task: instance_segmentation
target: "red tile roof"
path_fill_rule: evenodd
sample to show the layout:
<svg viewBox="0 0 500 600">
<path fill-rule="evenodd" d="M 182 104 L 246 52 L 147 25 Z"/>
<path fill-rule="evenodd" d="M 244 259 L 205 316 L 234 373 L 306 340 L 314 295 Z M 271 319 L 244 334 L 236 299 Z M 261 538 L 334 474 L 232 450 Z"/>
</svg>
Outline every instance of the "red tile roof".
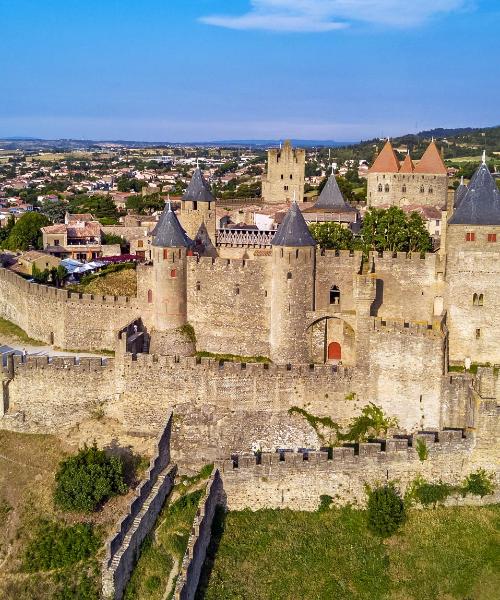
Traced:
<svg viewBox="0 0 500 600">
<path fill-rule="evenodd" d="M 399 173 L 399 161 L 389 139 L 386 143 L 369 170 L 370 173 Z"/>
<path fill-rule="evenodd" d="M 438 174 L 447 175 L 447 169 L 442 159 L 439 151 L 434 141 L 432 141 L 415 167 L 414 171 L 415 173 Z"/>
<path fill-rule="evenodd" d="M 400 169 L 400 173 L 413 173 L 414 171 L 414 166 L 411 158 L 409 153 L 408 153 L 405 158 L 402 164 Z"/>
</svg>

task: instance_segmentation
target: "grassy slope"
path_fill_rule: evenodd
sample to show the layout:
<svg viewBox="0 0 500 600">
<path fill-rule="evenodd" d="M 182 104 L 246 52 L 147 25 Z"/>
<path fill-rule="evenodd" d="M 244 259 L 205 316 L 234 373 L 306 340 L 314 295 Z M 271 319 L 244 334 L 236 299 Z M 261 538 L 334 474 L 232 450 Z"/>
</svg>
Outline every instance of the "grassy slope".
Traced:
<svg viewBox="0 0 500 600">
<path fill-rule="evenodd" d="M 387 598 L 393 600 L 489 600 L 495 598 L 495 590 L 500 589 L 500 559 L 499 534 L 500 506 L 479 508 L 440 508 L 423 511 L 414 510 L 400 533 L 384 543 L 366 530 L 364 513 L 344 508 L 315 513 L 267 510 L 229 513 L 226 518 L 225 529 L 215 560 L 207 590 L 198 594 L 198 599 L 213 600 L 237 599 L 282 600 L 375 600 Z"/>
<path fill-rule="evenodd" d="M 33 345 L 45 345 L 45 343 L 34 339 L 29 337 L 24 330 L 19 327 L 10 321 L 0 317 L 0 340 L 3 337 L 12 338 L 26 344 Z"/>
<path fill-rule="evenodd" d="M 100 295 L 128 296 L 132 297 L 137 295 L 137 278 L 135 269 L 125 269 L 120 271 L 106 274 L 101 277 L 97 277 L 85 285 L 81 285 L 70 286 L 72 290 L 84 293 L 88 293 Z"/>
</svg>

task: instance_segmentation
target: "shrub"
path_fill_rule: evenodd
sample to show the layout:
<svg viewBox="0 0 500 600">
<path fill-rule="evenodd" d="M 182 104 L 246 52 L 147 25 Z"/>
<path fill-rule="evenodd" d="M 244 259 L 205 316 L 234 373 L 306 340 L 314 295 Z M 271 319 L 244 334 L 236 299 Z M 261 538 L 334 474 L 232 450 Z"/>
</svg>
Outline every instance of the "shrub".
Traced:
<svg viewBox="0 0 500 600">
<path fill-rule="evenodd" d="M 330 509 L 333 501 L 332 497 L 328 495 L 320 495 L 320 504 L 318 508 L 318 512 L 322 512 Z"/>
<path fill-rule="evenodd" d="M 368 528 L 373 532 L 382 537 L 389 537 L 398 529 L 405 519 L 405 511 L 403 501 L 398 491 L 392 483 L 368 490 L 368 505 L 367 509 L 368 523 Z"/>
<path fill-rule="evenodd" d="M 426 442 L 422 438 L 418 438 L 416 442 L 416 450 L 419 458 L 421 462 L 424 462 L 428 457 L 429 453 L 428 448 Z"/>
<path fill-rule="evenodd" d="M 100 543 L 99 537 L 95 532 L 91 524 L 82 523 L 71 526 L 67 526 L 54 522 L 40 521 L 34 536 L 28 544 L 24 555 L 23 568 L 29 572 L 35 572 L 49 570 L 68 566 L 89 558 L 98 550 Z"/>
<path fill-rule="evenodd" d="M 444 502 L 451 494 L 454 490 L 453 486 L 442 482 L 436 483 L 430 483 L 419 479 L 415 484 L 413 488 L 413 496 L 418 502 L 424 506 L 432 505 L 436 507 L 436 504 Z"/>
<path fill-rule="evenodd" d="M 495 490 L 494 477 L 494 473 L 489 473 L 481 468 L 467 476 L 462 487 L 462 495 L 464 496 L 468 493 L 482 497 L 492 494 Z"/>
<path fill-rule="evenodd" d="M 340 441 L 362 442 L 373 436 L 378 436 L 382 434 L 386 435 L 389 428 L 398 426 L 398 420 L 394 417 L 388 417 L 380 407 L 371 402 L 368 405 L 364 406 L 359 416 L 352 419 L 346 433 L 339 433 L 338 437 Z"/>
<path fill-rule="evenodd" d="M 56 476 L 56 488 L 54 494 L 54 500 L 57 505 L 66 510 L 78 510 L 89 512 L 96 510 L 102 502 L 115 495 L 125 493 L 127 489 L 124 479 L 124 466 L 122 460 L 116 457 L 109 457 L 94 444 L 91 448 L 86 446 L 75 455 L 62 461 Z"/>
<path fill-rule="evenodd" d="M 159 589 L 161 585 L 161 579 L 160 577 L 156 575 L 151 575 L 153 576 L 148 577 L 145 582 L 145 587 L 148 592 L 153 592 Z"/>
</svg>

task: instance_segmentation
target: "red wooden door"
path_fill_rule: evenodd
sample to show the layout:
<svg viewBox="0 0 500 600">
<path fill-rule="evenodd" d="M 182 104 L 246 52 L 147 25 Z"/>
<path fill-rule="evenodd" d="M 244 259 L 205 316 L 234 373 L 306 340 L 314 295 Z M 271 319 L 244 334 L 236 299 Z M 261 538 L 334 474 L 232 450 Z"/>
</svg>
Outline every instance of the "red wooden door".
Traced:
<svg viewBox="0 0 500 600">
<path fill-rule="evenodd" d="M 331 342 L 328 346 L 328 360 L 340 360 L 341 358 L 341 347 L 339 343 L 337 342 Z"/>
</svg>

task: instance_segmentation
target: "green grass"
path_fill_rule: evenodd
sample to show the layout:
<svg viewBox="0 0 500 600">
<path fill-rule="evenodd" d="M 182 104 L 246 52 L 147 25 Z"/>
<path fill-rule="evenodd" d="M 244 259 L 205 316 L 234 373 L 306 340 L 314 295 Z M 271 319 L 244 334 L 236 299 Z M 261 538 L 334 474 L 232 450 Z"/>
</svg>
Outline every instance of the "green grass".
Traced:
<svg viewBox="0 0 500 600">
<path fill-rule="evenodd" d="M 384 541 L 367 531 L 365 512 L 347 508 L 326 510 L 319 512 L 294 512 L 287 510 L 271 510 L 231 512 L 226 515 L 222 537 L 209 574 L 205 571 L 202 581 L 209 577 L 208 586 L 198 591 L 197 600 L 303 600 L 413 600 L 491 600 L 500 587 L 500 506 L 441 508 L 411 511 L 406 522 L 396 535 Z M 213 556 L 209 556 L 206 565 L 210 565 Z"/>
<path fill-rule="evenodd" d="M 215 353 L 204 351 L 196 352 L 196 356 L 201 358 L 205 357 L 220 361 L 234 362 L 247 363 L 263 363 L 270 364 L 271 362 L 269 358 L 264 356 L 245 356 L 230 354 L 223 354 Z"/>
<path fill-rule="evenodd" d="M 173 503 L 164 507 L 159 516 L 154 530 L 146 539 L 142 546 L 139 559 L 125 591 L 125 600 L 160 600 L 163 596 L 173 563 L 174 556 L 180 565 L 186 549 L 192 523 L 200 500 L 205 490 L 198 490 L 183 495 Z"/>
<path fill-rule="evenodd" d="M 14 338 L 18 340 L 23 343 L 40 346 L 45 345 L 45 342 L 40 341 L 29 337 L 25 331 L 10 321 L 6 319 L 0 317 L 0 336 L 4 335 L 10 338 Z"/>
</svg>

